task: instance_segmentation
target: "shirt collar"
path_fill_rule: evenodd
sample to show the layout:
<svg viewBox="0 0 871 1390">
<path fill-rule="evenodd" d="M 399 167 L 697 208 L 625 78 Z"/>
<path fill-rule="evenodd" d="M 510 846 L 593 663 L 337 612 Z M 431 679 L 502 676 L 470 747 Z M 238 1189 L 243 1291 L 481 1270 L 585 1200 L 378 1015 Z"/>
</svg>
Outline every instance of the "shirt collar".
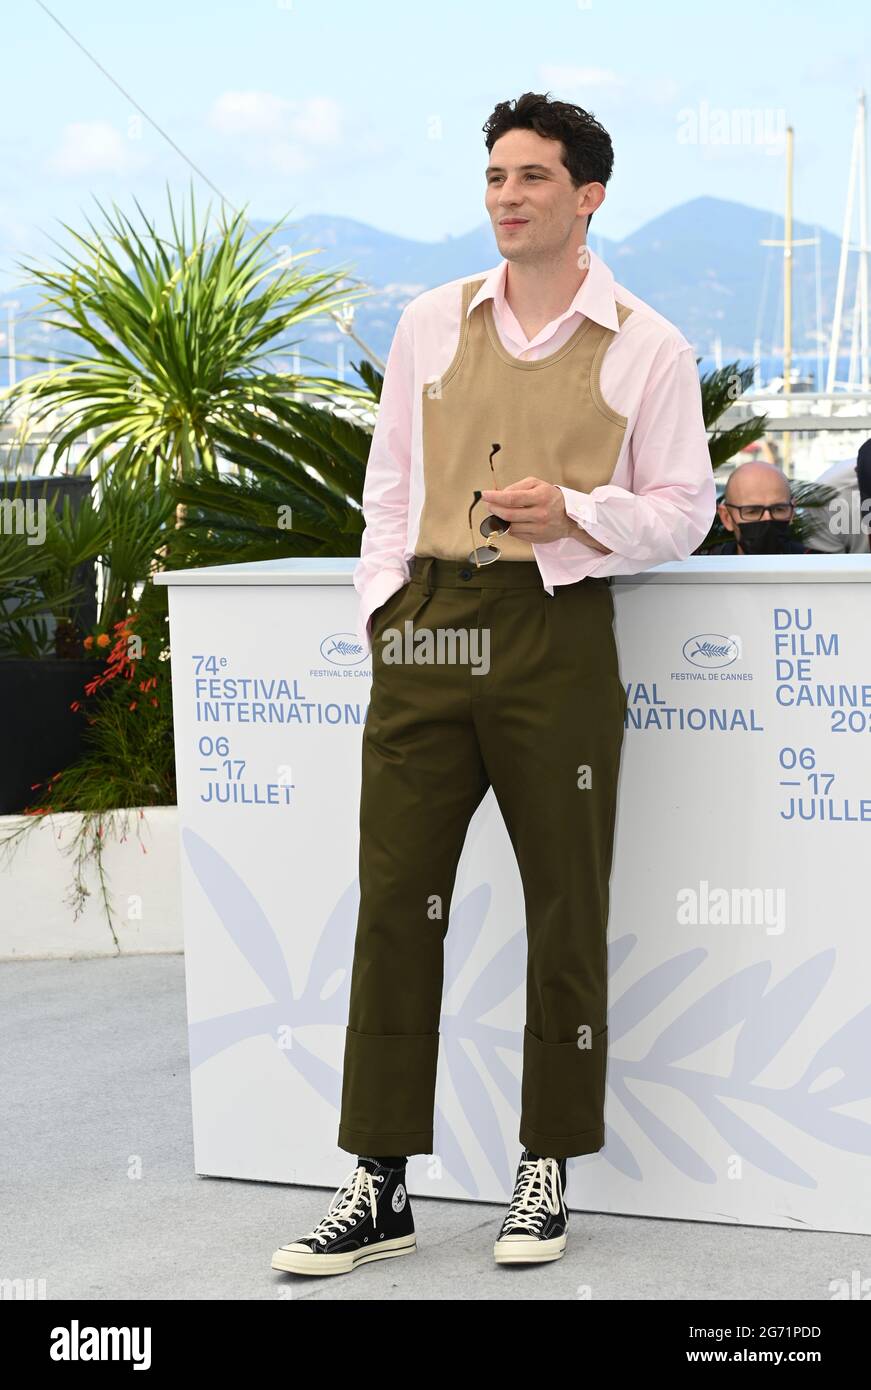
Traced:
<svg viewBox="0 0 871 1390">
<path fill-rule="evenodd" d="M 609 330 L 620 331 L 614 295 L 614 277 L 609 268 L 601 258 L 589 248 L 590 264 L 584 280 L 567 310 L 560 317 L 564 318 L 575 312 L 590 318 Z M 502 260 L 499 265 L 490 271 L 469 305 L 468 314 L 487 297 L 492 297 L 497 310 L 501 310 L 505 304 L 505 286 L 508 264 L 508 260 Z"/>
</svg>

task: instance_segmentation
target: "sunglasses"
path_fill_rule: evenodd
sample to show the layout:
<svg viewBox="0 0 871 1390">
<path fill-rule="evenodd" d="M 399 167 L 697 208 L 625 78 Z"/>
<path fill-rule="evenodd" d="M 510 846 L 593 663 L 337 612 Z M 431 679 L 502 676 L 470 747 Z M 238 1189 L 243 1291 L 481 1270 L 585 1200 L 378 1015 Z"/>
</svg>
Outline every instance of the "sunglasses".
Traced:
<svg viewBox="0 0 871 1390">
<path fill-rule="evenodd" d="M 472 515 L 475 506 L 480 502 L 482 495 L 480 489 L 473 492 L 473 501 L 469 509 L 469 525 L 473 548 L 468 557 L 478 567 L 492 563 L 499 559 L 502 552 L 494 545 L 476 546 Z M 510 524 L 507 520 L 489 513 L 482 521 L 479 530 L 486 539 L 495 534 L 504 534 L 508 532 Z M 493 464 L 493 455 L 501 449 L 500 443 L 493 443 L 488 462 L 495 481 L 495 470 Z"/>
</svg>

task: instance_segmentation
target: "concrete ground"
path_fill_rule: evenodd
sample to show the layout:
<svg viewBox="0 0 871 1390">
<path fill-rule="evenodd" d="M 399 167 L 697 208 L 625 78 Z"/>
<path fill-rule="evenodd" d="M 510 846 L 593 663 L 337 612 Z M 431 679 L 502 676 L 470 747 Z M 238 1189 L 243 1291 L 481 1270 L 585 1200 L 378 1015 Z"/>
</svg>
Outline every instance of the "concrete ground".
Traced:
<svg viewBox="0 0 871 1390">
<path fill-rule="evenodd" d="M 8 963 L 0 966 L 0 1192 L 0 1278 L 44 1279 L 46 1299 L 193 1299 L 424 1300 L 579 1299 L 588 1287 L 594 1300 L 774 1299 L 827 1300 L 831 1278 L 868 1267 L 870 1237 L 571 1212 L 567 1253 L 561 1260 L 540 1268 L 497 1268 L 491 1254 L 504 1206 L 413 1197 L 418 1253 L 361 1267 L 350 1275 L 324 1278 L 283 1275 L 270 1269 L 271 1252 L 324 1216 L 336 1186 L 319 1189 L 200 1177 L 193 1170 L 183 956 L 156 956 Z M 144 1177 L 131 1182 L 127 1169 L 130 1154 L 142 1155 Z"/>
</svg>

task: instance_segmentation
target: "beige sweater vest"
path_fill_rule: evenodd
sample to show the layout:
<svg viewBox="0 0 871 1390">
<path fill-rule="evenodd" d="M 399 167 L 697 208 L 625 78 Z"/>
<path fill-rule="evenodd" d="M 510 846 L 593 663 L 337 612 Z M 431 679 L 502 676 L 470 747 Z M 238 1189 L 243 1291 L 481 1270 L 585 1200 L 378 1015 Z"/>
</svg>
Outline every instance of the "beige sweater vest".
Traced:
<svg viewBox="0 0 871 1390">
<path fill-rule="evenodd" d="M 585 492 L 612 479 L 628 420 L 610 408 L 601 395 L 599 382 L 602 359 L 615 333 L 586 316 L 561 349 L 534 362 L 517 359 L 502 346 L 493 319 L 493 300 L 489 296 L 468 317 L 468 308 L 483 279 L 463 284 L 461 326 L 455 357 L 439 380 L 424 387 L 422 402 L 422 438 L 425 493 L 415 551 L 417 555 L 465 561 L 473 546 L 468 517 L 474 489 L 503 489 L 530 475 Z M 532 545 L 509 534 L 492 537 L 504 560 L 535 561 Z M 475 546 L 488 544 L 478 528 L 490 509 L 482 498 L 471 512 Z M 632 309 L 617 303 L 617 315 L 621 328 Z M 495 441 L 502 447 L 493 457 L 493 471 L 488 462 Z"/>
</svg>

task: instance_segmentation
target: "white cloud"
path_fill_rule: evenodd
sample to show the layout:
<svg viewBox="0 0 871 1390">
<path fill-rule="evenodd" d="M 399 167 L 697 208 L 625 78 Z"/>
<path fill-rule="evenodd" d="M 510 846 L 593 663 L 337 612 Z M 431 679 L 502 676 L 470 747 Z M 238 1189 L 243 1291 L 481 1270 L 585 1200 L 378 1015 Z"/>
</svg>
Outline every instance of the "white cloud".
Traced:
<svg viewBox="0 0 871 1390">
<path fill-rule="evenodd" d="M 229 91 L 224 93 L 214 102 L 209 115 L 210 123 L 223 134 L 275 134 L 282 130 L 286 122 L 290 105 L 288 101 L 267 92 L 251 92 Z"/>
<path fill-rule="evenodd" d="M 136 164 L 130 144 L 113 125 L 103 122 L 73 122 L 64 127 L 58 149 L 48 158 L 47 165 L 50 170 L 64 176 L 74 176 L 83 174 L 122 173 L 129 171 Z"/>
<path fill-rule="evenodd" d="M 306 101 L 291 101 L 272 92 L 223 92 L 212 106 L 207 120 L 223 135 L 258 135 L 267 140 L 267 145 L 260 147 L 260 157 L 273 161 L 282 172 L 295 171 L 307 166 L 306 147 L 312 145 L 337 145 L 342 137 L 342 108 L 328 97 L 313 97 Z"/>
</svg>

